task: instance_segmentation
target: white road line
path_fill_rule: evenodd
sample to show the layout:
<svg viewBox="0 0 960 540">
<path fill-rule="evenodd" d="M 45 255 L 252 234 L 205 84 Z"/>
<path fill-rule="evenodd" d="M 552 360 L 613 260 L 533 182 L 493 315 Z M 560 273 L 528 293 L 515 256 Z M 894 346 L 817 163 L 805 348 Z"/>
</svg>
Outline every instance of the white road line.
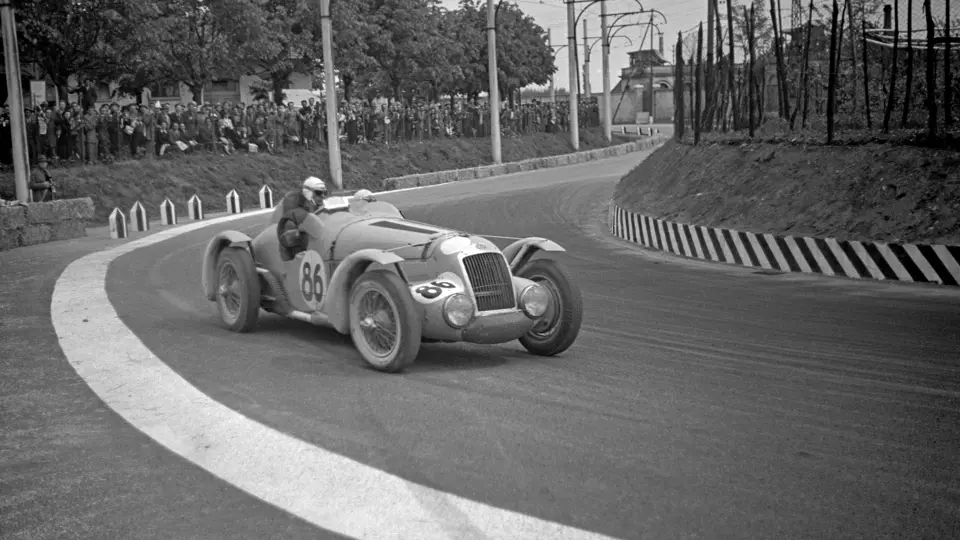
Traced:
<svg viewBox="0 0 960 540">
<path fill-rule="evenodd" d="M 90 254 L 70 264 L 57 281 L 51 304 L 51 319 L 68 362 L 105 404 L 138 429 L 163 446 L 245 492 L 327 530 L 352 538 L 393 539 L 604 539 L 608 537 L 491 506 L 425 487 L 312 445 L 257 422 L 217 402 L 186 381 L 155 356 L 119 318 L 107 296 L 105 282 L 109 264 L 122 255 L 195 230 L 274 211 L 268 209 L 178 226 L 104 251 Z"/>
</svg>

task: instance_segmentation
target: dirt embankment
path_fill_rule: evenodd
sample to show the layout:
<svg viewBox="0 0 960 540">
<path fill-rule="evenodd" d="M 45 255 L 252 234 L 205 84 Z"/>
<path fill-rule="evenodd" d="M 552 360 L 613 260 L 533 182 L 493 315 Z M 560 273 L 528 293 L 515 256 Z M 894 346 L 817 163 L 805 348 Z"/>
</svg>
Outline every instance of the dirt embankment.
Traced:
<svg viewBox="0 0 960 540">
<path fill-rule="evenodd" d="M 276 197 L 298 187 L 303 178 L 312 174 L 326 179 L 329 175 L 328 155 L 325 149 L 289 150 L 280 155 L 239 153 L 229 156 L 208 155 L 167 156 L 152 160 L 131 160 L 112 164 L 49 169 L 55 180 L 60 198 L 91 197 L 96 205 L 95 223 L 104 223 L 113 208 L 118 207 L 125 212 L 139 199 L 156 218 L 159 206 L 167 196 L 177 205 L 180 215 L 185 215 L 185 202 L 195 194 L 199 195 L 207 212 L 220 211 L 226 208 L 225 197 L 232 188 L 237 190 L 246 208 L 258 205 L 258 190 L 265 184 L 270 185 Z M 379 190 L 383 179 L 405 175 L 479 166 L 492 163 L 492 152 L 489 138 L 472 139 L 445 139 L 393 145 L 365 144 L 341 147 L 344 188 Z M 568 134 L 537 134 L 502 139 L 502 158 L 504 163 L 573 152 Z M 580 151 L 608 146 L 600 129 L 581 130 Z M 13 199 L 13 175 L 4 172 L 0 177 L 0 196 Z"/>
<path fill-rule="evenodd" d="M 706 143 L 696 146 L 669 141 L 621 180 L 616 189 L 615 202 L 628 210 L 677 222 L 758 232 L 896 242 L 960 244 L 960 152 L 882 143 L 841 146 L 787 143 Z"/>
</svg>

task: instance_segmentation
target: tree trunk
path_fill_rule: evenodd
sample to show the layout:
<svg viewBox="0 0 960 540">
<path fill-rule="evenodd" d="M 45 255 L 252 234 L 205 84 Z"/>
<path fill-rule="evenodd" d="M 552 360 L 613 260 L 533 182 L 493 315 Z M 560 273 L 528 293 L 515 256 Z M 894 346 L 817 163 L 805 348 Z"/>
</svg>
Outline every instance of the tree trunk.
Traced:
<svg viewBox="0 0 960 540">
<path fill-rule="evenodd" d="M 736 70 L 733 24 L 732 14 L 733 10 L 732 6 L 728 6 L 727 13 L 728 42 L 729 60 L 730 68 L 728 72 L 728 91 L 730 95 L 730 100 L 732 112 L 733 126 L 733 130 L 737 131 L 741 129 L 740 111 L 735 82 L 735 68 Z"/>
<path fill-rule="evenodd" d="M 951 34 L 951 13 L 950 9 L 952 0 L 947 0 L 945 4 L 945 21 L 944 34 L 947 38 L 944 51 L 944 93 L 943 97 L 944 105 L 944 117 L 945 125 L 949 127 L 952 126 L 953 120 L 952 104 L 953 98 L 952 55 L 952 43 L 951 39 L 955 39 Z"/>
<path fill-rule="evenodd" d="M 812 17 L 814 9 L 813 0 L 811 0 L 809 6 L 808 20 L 801 79 L 801 90 L 803 96 L 801 128 L 805 129 L 807 125 L 809 106 L 809 58 L 812 36 Z"/>
<path fill-rule="evenodd" d="M 914 56 L 912 35 L 913 21 L 912 15 L 913 7 L 913 0 L 908 0 L 907 29 L 908 27 L 907 44 L 907 67 L 904 102 L 902 107 L 901 128 L 906 128 L 909 119 L 909 115 L 911 107 L 914 72 Z"/>
<path fill-rule="evenodd" d="M 702 111 L 701 102 L 701 80 L 703 77 L 702 61 L 703 51 L 703 24 L 701 23 L 699 27 L 698 36 L 695 87 L 694 118 L 694 145 L 699 144 L 701 132 L 701 115 Z M 711 57 L 713 53 L 709 53 Z"/>
<path fill-rule="evenodd" d="M 894 37 L 892 53 L 892 61 L 887 100 L 884 118 L 883 129 L 884 133 L 888 133 L 889 129 L 890 119 L 895 106 L 896 98 L 896 86 L 898 71 L 899 24 L 899 2 L 894 2 Z"/>
<path fill-rule="evenodd" d="M 202 105 L 204 101 L 204 83 L 191 83 L 187 85 L 192 95 L 193 99 L 198 105 Z"/>
<path fill-rule="evenodd" d="M 924 0 L 924 5 L 927 35 L 926 60 L 926 101 L 928 112 L 928 138 L 931 143 L 937 139 L 938 133 L 938 114 L 936 100 L 936 90 L 935 86 L 936 80 L 936 56 L 934 47 L 935 31 L 935 26 L 931 11 L 931 0 Z"/>
<path fill-rule="evenodd" d="M 830 55 L 829 62 L 830 69 L 828 86 L 827 107 L 827 144 L 832 144 L 834 139 L 835 105 L 835 101 L 837 77 L 837 61 L 838 23 L 839 11 L 838 0 L 833 0 L 832 6 L 831 29 Z"/>
<path fill-rule="evenodd" d="M 354 84 L 354 77 L 346 75 L 341 76 L 343 82 L 344 94 L 343 98 L 345 102 L 349 102 L 352 97 L 352 91 Z"/>
<path fill-rule="evenodd" d="M 866 37 L 866 33 L 865 18 L 862 21 L 862 36 L 863 42 L 861 42 L 863 62 L 863 74 L 865 115 L 868 129 L 872 130 L 872 118 L 870 98 L 869 77 L 868 51 Z"/>
<path fill-rule="evenodd" d="M 748 28 L 749 68 L 747 74 L 747 83 L 749 95 L 748 99 L 749 103 L 749 135 L 752 139 L 755 135 L 756 119 L 754 104 L 755 102 L 754 95 L 754 73 L 756 60 L 755 57 L 755 48 L 754 44 L 755 38 L 754 32 L 755 20 L 754 21 L 755 13 L 753 5 L 751 5 L 749 18 L 746 17 L 747 13 L 746 7 L 744 7 L 744 13 Z"/>
</svg>

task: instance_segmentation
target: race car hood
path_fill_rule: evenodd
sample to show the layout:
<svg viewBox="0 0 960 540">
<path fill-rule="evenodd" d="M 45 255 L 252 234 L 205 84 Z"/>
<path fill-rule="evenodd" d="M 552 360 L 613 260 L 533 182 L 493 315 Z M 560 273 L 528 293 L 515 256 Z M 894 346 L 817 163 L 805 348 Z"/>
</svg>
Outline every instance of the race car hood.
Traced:
<svg viewBox="0 0 960 540">
<path fill-rule="evenodd" d="M 339 259 L 348 254 L 361 249 L 373 248 L 384 250 L 392 250 L 404 258 L 419 257 L 432 240 L 451 233 L 456 234 L 455 231 L 436 226 L 403 219 L 387 217 L 370 217 L 344 226 L 336 240 L 334 258 Z"/>
</svg>

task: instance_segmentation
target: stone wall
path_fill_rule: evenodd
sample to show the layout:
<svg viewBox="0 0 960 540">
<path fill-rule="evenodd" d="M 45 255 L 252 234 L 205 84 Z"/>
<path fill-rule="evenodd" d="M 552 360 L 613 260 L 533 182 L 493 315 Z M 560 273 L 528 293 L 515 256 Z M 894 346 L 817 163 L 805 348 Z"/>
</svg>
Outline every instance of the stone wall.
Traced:
<svg viewBox="0 0 960 540">
<path fill-rule="evenodd" d="M 91 198 L 82 198 L 0 207 L 0 250 L 9 250 L 17 247 L 34 245 L 48 242 L 82 237 L 86 236 L 86 222 L 94 216 L 94 205 Z"/>
<path fill-rule="evenodd" d="M 654 136 L 631 142 L 592 150 L 552 156 L 536 158 L 515 162 L 464 169 L 417 174 L 385 179 L 382 184 L 382 190 L 386 191 L 483 178 L 582 163 L 610 157 L 619 156 L 656 147 L 662 144 L 666 139 L 661 136 Z"/>
</svg>

